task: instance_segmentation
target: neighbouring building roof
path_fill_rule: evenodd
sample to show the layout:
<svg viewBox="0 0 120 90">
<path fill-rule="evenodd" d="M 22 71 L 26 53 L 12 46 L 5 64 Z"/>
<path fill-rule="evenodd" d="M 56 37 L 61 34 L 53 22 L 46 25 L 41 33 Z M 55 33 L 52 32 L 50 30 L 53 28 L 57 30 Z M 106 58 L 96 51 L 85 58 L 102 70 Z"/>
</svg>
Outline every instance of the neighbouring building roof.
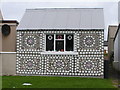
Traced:
<svg viewBox="0 0 120 90">
<path fill-rule="evenodd" d="M 44 8 L 42 9 L 27 9 L 17 29 L 17 30 L 34 29 L 104 29 L 104 16 L 103 9 L 101 8 Z"/>
<path fill-rule="evenodd" d="M 115 34 L 114 40 L 114 42 L 116 38 L 120 29 L 120 25 L 119 23 L 117 30 Z"/>
<path fill-rule="evenodd" d="M 108 35 L 107 40 L 110 39 L 114 39 L 115 37 L 115 35 L 117 31 L 118 26 L 116 25 L 109 25 L 108 30 Z"/>
<path fill-rule="evenodd" d="M 19 24 L 18 21 L 14 20 L 2 20 L 2 23 L 16 23 L 18 25 Z"/>
<path fill-rule="evenodd" d="M 0 18 L 1 22 L 0 23 L 4 24 L 5 23 L 16 23 L 18 25 L 19 24 L 18 21 L 14 20 L 4 20 L 0 9 Z"/>
<path fill-rule="evenodd" d="M 0 20 L 3 20 L 3 15 L 2 17 L 1 9 L 0 11 Z"/>
</svg>

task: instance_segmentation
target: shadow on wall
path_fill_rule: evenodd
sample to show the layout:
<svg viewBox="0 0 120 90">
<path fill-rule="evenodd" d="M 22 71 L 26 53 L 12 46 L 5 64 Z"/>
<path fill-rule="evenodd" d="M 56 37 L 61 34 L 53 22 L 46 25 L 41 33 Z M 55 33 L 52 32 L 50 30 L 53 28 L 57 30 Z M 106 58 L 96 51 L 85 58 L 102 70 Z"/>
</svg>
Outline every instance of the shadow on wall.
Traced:
<svg viewBox="0 0 120 90">
<path fill-rule="evenodd" d="M 113 62 L 113 67 L 118 71 L 120 71 L 120 62 L 116 61 Z"/>
</svg>

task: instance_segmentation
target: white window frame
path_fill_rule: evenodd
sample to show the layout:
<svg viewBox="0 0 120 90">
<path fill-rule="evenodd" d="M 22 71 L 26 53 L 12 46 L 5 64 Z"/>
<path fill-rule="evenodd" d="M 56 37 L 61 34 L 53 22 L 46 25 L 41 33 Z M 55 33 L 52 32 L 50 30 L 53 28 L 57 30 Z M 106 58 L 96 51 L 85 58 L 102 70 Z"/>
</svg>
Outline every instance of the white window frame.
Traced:
<svg viewBox="0 0 120 90">
<path fill-rule="evenodd" d="M 51 52 L 55 51 L 53 52 L 58 52 L 60 51 L 56 51 L 56 41 L 59 41 L 59 39 L 56 39 L 56 35 L 64 35 L 64 39 L 60 39 L 60 41 L 64 41 L 64 51 L 62 52 L 72 52 L 70 51 L 66 51 L 66 35 L 70 35 L 68 34 L 45 34 L 45 51 L 47 52 Z M 46 51 L 46 35 L 54 35 L 54 50 L 53 51 Z M 74 50 L 74 39 L 73 41 L 73 52 Z M 73 36 L 74 38 L 74 33 Z"/>
<path fill-rule="evenodd" d="M 52 34 L 48 33 L 48 34 L 46 32 L 45 37 L 45 51 L 40 53 L 43 54 L 67 54 L 71 55 L 69 54 L 74 55 L 78 55 L 78 52 L 75 52 L 75 47 L 74 49 L 75 43 L 75 37 L 73 33 L 63 34 L 60 35 L 64 35 L 64 40 L 63 38 L 64 42 L 64 51 L 63 52 L 61 51 L 55 51 L 55 46 L 56 48 L 55 44 L 56 46 L 56 35 L 59 35 L 57 34 Z M 54 35 L 54 50 L 52 51 L 46 51 L 46 35 L 50 35 Z M 68 34 L 72 34 L 74 38 L 73 41 L 73 51 L 66 51 L 66 35 L 70 35 Z M 58 39 L 57 38 L 57 40 L 58 40 Z"/>
</svg>

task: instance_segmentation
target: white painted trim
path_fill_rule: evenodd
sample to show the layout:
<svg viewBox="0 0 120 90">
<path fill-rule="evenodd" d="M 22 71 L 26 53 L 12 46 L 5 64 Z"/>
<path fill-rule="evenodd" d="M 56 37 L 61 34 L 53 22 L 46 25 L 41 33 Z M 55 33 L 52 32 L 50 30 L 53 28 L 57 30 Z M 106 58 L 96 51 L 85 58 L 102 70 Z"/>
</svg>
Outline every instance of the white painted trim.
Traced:
<svg viewBox="0 0 120 90">
<path fill-rule="evenodd" d="M 0 52 L 0 54 L 16 54 L 16 52 Z"/>
<path fill-rule="evenodd" d="M 41 52 L 41 54 L 47 54 L 45 55 L 50 54 L 57 55 L 55 54 L 59 55 L 63 54 L 64 55 L 78 55 L 78 52 L 69 51 L 61 52 L 49 51 L 45 51 L 47 52 Z"/>
<path fill-rule="evenodd" d="M 56 39 L 55 41 L 56 37 L 56 34 L 54 34 L 54 52 L 56 48 Z"/>
<path fill-rule="evenodd" d="M 74 32 L 73 37 L 73 51 L 75 51 L 75 43 L 76 45 L 75 40 L 76 34 Z"/>
<path fill-rule="evenodd" d="M 44 42 L 44 46 L 42 47 L 44 47 L 44 51 L 46 51 L 46 34 L 43 34 L 44 40 L 45 38 Z M 42 42 L 43 42 L 43 41 L 42 40 Z"/>
<path fill-rule="evenodd" d="M 64 30 L 68 29 L 68 30 L 72 31 L 76 30 L 74 31 L 79 30 L 87 30 L 91 29 L 89 30 L 96 29 L 96 30 L 103 29 L 104 31 L 105 28 L 17 28 L 17 30 L 43 30 L 44 32 L 45 29 L 48 30 L 53 30 L 53 29 L 57 31 L 59 29 L 60 30 Z"/>
<path fill-rule="evenodd" d="M 64 51 L 66 51 L 66 34 L 64 34 Z"/>
<path fill-rule="evenodd" d="M 56 39 L 56 35 L 58 34 L 54 34 L 54 50 L 52 51 L 50 52 L 54 52 L 53 51 L 56 52 L 57 52 L 56 49 L 56 41 L 64 41 L 64 50 L 65 52 L 69 52 L 71 51 L 66 51 L 66 34 L 65 34 L 61 34 L 64 35 L 64 39 Z M 73 37 L 73 51 L 70 52 L 75 52 L 75 34 L 72 33 Z M 43 35 L 45 36 L 45 41 L 44 39 L 45 43 L 45 47 L 44 45 L 45 51 L 43 52 L 48 52 L 50 51 L 46 51 L 46 35 L 48 34 Z M 67 34 L 68 36 L 70 33 Z"/>
</svg>

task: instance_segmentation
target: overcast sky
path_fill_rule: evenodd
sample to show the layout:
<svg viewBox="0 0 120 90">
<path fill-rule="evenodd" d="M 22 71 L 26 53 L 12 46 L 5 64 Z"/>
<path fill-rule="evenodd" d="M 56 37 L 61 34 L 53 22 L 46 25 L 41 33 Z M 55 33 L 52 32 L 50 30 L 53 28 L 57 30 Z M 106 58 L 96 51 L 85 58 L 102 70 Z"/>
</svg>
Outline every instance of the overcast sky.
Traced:
<svg viewBox="0 0 120 90">
<path fill-rule="evenodd" d="M 105 26 L 105 40 L 107 39 L 108 25 L 117 25 L 118 23 L 118 1 L 120 0 L 0 0 L 1 1 L 0 4 L 0 8 L 2 12 L 3 16 L 4 19 L 7 20 L 17 20 L 19 22 L 21 19 L 25 11 L 25 9 L 30 8 L 104 8 L 104 12 Z"/>
</svg>

